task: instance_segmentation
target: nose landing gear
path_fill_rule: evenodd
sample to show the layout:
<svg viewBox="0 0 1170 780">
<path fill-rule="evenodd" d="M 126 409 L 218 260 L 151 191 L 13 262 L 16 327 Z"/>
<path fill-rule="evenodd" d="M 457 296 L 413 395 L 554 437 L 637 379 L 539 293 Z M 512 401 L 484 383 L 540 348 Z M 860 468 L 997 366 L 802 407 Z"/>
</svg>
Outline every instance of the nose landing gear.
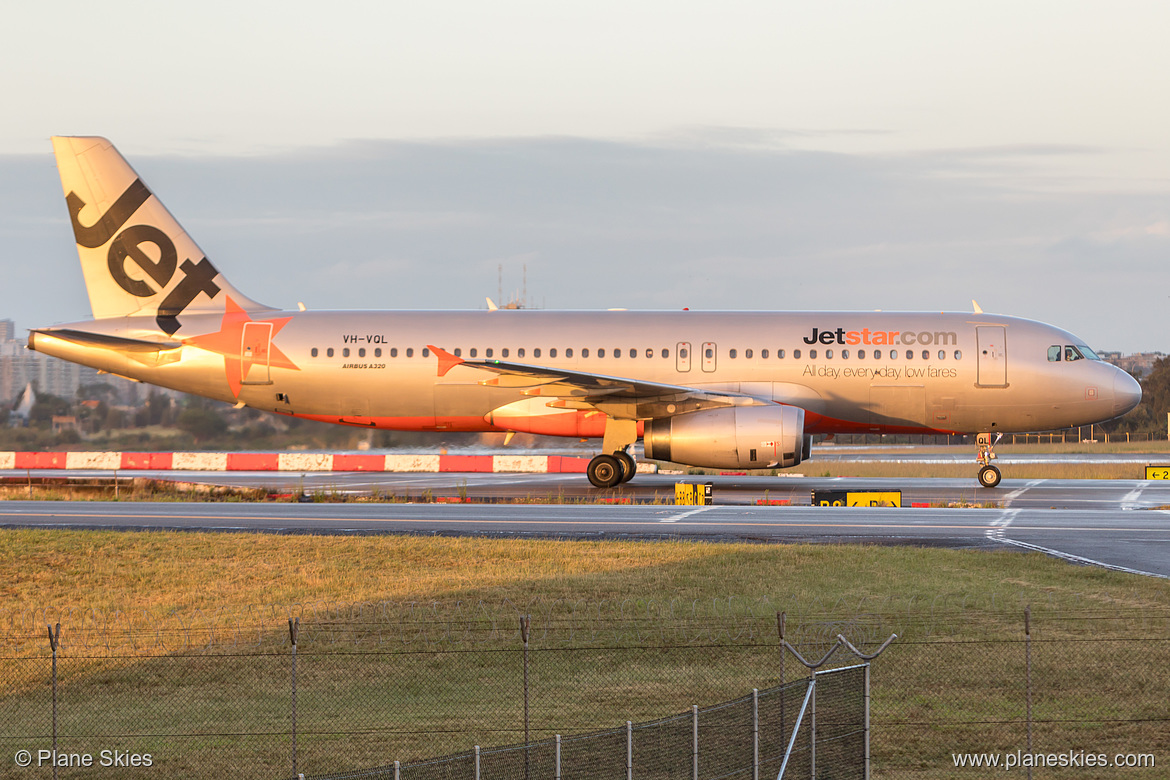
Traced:
<svg viewBox="0 0 1170 780">
<path fill-rule="evenodd" d="M 982 465 L 977 475 L 981 486 L 987 488 L 993 488 L 999 485 L 1002 477 L 1000 470 L 990 462 L 996 458 L 993 447 L 1002 437 L 1002 433 L 997 433 L 993 441 L 990 433 L 977 433 L 977 462 Z"/>
</svg>

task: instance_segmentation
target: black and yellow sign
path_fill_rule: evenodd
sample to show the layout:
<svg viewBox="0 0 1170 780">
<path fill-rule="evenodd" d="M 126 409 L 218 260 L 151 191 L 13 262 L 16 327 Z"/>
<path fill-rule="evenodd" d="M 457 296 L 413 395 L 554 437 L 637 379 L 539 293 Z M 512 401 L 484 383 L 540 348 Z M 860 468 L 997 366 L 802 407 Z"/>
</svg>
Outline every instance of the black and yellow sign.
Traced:
<svg viewBox="0 0 1170 780">
<path fill-rule="evenodd" d="M 901 491 L 855 491 L 813 490 L 812 495 L 812 506 L 847 507 L 901 507 Z"/>
<path fill-rule="evenodd" d="M 675 505 L 693 505 L 704 506 L 712 504 L 713 492 L 713 483 L 698 484 L 684 483 L 679 482 L 675 487 Z"/>
<path fill-rule="evenodd" d="M 1145 479 L 1148 480 L 1170 480 L 1170 466 L 1162 465 L 1147 465 Z"/>
</svg>

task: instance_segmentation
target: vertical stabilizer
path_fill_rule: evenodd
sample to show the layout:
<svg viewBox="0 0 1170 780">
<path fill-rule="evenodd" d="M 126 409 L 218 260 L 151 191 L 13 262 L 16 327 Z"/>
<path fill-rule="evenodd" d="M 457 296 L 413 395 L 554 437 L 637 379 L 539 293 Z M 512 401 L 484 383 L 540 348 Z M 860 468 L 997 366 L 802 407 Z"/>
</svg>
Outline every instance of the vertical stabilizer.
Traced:
<svg viewBox="0 0 1170 780">
<path fill-rule="evenodd" d="M 183 313 L 223 313 L 229 296 L 245 311 L 262 311 L 270 309 L 242 295 L 218 272 L 186 232 L 107 139 L 98 137 L 56 137 L 52 140 L 93 314 L 96 319 L 131 316 L 153 317 L 160 329 L 171 335 L 180 330 Z"/>
</svg>

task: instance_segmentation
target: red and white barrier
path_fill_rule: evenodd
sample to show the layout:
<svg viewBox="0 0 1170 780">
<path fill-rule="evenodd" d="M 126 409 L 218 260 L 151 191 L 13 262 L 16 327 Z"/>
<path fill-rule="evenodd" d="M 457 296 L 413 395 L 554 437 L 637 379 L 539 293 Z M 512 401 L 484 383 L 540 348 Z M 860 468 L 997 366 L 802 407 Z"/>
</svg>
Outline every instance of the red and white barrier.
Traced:
<svg viewBox="0 0 1170 780">
<path fill-rule="evenodd" d="M 425 473 L 450 472 L 477 473 L 584 473 L 590 458 L 552 455 L 473 455 L 278 453 L 168 452 L 151 453 L 135 452 L 0 452 L 0 470 L 125 470 L 224 471 L 374 472 Z"/>
</svg>

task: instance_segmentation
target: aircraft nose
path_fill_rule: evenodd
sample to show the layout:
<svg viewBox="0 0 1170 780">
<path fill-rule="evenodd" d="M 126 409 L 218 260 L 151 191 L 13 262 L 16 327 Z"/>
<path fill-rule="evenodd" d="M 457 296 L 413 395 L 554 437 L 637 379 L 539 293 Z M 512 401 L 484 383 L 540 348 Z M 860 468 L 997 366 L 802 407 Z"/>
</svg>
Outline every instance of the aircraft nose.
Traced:
<svg viewBox="0 0 1170 780">
<path fill-rule="evenodd" d="M 1114 414 L 1120 416 L 1125 414 L 1134 408 L 1140 403 L 1142 396 L 1142 390 L 1140 384 L 1128 373 L 1119 369 L 1115 375 L 1114 386 Z"/>
</svg>

